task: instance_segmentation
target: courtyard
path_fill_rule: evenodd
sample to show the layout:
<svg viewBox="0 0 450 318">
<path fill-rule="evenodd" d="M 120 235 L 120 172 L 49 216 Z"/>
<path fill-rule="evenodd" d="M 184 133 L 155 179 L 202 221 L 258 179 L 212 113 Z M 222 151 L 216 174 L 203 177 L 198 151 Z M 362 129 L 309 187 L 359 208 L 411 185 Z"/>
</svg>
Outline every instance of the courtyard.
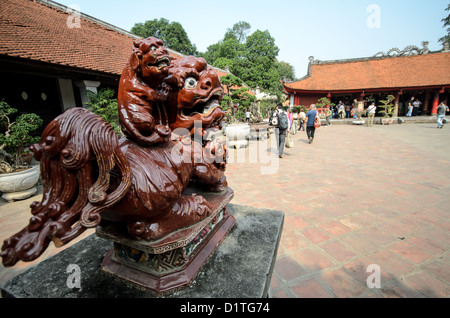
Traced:
<svg viewBox="0 0 450 318">
<path fill-rule="evenodd" d="M 313 144 L 307 144 L 306 132 L 301 131 L 294 136 L 294 148 L 286 149 L 284 157 L 280 159 L 277 173 L 262 175 L 258 164 L 239 163 L 229 166 L 227 174 L 230 186 L 236 191 L 232 203 L 285 211 L 285 222 L 272 281 L 272 297 L 450 297 L 450 196 L 450 157 L 450 126 L 438 130 L 435 124 L 425 123 L 367 127 L 363 126 L 337 125 L 318 128 Z M 368 288 L 366 282 L 371 273 L 366 271 L 370 264 L 380 265 L 381 273 L 381 288 Z"/>
<path fill-rule="evenodd" d="M 318 128 L 314 142 L 308 145 L 305 131 L 301 131 L 294 135 L 294 148 L 285 149 L 285 157 L 271 156 L 270 169 L 267 161 L 255 160 L 250 153 L 256 149 L 263 149 L 262 153 L 275 153 L 271 141 L 251 140 L 248 148 L 230 151 L 230 156 L 242 156 L 238 161 L 232 157 L 226 172 L 229 186 L 236 192 L 232 204 L 283 211 L 286 215 L 271 285 L 271 297 L 280 298 L 405 297 L 450 297 L 450 194 L 450 125 L 438 130 L 435 123 L 416 123 L 412 124 L 376 125 L 372 127 L 348 125 L 335 125 Z M 39 195 L 33 198 L 12 203 L 0 202 L 0 240 L 2 241 L 25 226 L 30 218 L 29 204 L 40 199 Z M 51 247 L 37 262 L 21 263 L 12 268 L 0 268 L 0 284 L 31 266 L 62 250 Z M 368 282 L 374 268 L 379 270 L 376 287 L 370 288 Z M 79 239 L 92 234 L 92 229 Z"/>
</svg>

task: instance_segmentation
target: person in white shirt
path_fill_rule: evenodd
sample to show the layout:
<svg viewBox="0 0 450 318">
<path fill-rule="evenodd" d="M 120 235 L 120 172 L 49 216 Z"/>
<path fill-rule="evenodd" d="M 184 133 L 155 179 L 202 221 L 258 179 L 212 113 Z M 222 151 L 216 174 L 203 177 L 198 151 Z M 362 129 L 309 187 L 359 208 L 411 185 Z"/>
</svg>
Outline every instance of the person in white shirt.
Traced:
<svg viewBox="0 0 450 318">
<path fill-rule="evenodd" d="M 251 115 L 250 110 L 249 112 L 248 108 L 245 114 L 245 118 L 247 123 L 249 122 Z"/>
<path fill-rule="evenodd" d="M 417 116 L 419 112 L 420 107 L 422 103 L 421 104 L 420 100 L 416 99 L 413 103 L 413 116 Z"/>
<path fill-rule="evenodd" d="M 305 131 L 305 125 L 306 125 L 305 121 L 306 115 L 304 111 L 301 111 L 299 115 L 299 128 L 300 132 L 301 130 Z"/>
<path fill-rule="evenodd" d="M 367 126 L 369 127 L 373 126 L 374 116 L 375 118 L 376 108 L 375 103 L 373 103 L 368 107 L 367 111 L 368 115 L 368 121 Z"/>
<path fill-rule="evenodd" d="M 292 132 L 294 136 L 297 132 L 298 128 L 298 118 L 299 120 L 297 109 L 295 109 L 294 108 L 293 115 Z"/>
</svg>

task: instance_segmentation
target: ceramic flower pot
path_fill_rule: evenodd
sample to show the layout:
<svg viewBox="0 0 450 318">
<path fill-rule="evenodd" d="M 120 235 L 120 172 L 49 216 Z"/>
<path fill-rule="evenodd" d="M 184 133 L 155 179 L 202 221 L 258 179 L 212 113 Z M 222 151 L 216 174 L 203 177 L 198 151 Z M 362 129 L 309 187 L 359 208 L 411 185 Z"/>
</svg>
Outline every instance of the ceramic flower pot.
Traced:
<svg viewBox="0 0 450 318">
<path fill-rule="evenodd" d="M 0 191 L 3 192 L 2 198 L 7 201 L 11 202 L 15 200 L 20 200 L 25 199 L 35 194 L 37 190 L 35 186 L 39 179 L 40 173 L 38 164 L 26 170 L 15 172 L 10 173 L 0 174 Z"/>
</svg>

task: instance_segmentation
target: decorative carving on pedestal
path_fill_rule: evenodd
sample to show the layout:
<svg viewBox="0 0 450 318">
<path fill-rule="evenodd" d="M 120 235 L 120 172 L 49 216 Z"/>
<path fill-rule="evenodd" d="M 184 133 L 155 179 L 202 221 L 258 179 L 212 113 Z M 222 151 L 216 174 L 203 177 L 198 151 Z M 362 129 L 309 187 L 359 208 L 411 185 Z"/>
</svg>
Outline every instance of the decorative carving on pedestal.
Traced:
<svg viewBox="0 0 450 318">
<path fill-rule="evenodd" d="M 191 56 L 178 60 L 171 60 L 161 40 L 152 37 L 134 42 L 129 59 L 123 71 L 118 92 L 119 118 L 126 137 L 119 140 L 110 125 L 98 116 L 82 108 L 70 109 L 52 121 L 43 132 L 40 143 L 32 146 L 35 158 L 40 161 L 44 190 L 42 202 L 34 202 L 31 207 L 32 218 L 24 229 L 4 241 L 1 254 L 4 266 L 12 266 L 19 261 L 31 261 L 39 257 L 52 240 L 58 247 L 68 243 L 89 228 L 97 227 L 97 234 L 115 242 L 115 248 L 105 258 L 104 270 L 122 278 L 135 282 L 135 277 L 123 273 L 123 268 L 114 272 L 112 263 L 124 262 L 130 265 L 130 272 L 136 269 L 136 263 L 145 263 L 144 267 L 140 266 L 136 275 L 143 275 L 143 281 L 154 283 L 140 285 L 161 293 L 181 286 L 161 283 L 176 270 L 197 272 L 214 248 L 207 242 L 220 242 L 235 222 L 233 216 L 226 212 L 226 204 L 233 198 L 233 191 L 228 187 L 225 175 L 227 148 L 220 140 L 208 141 L 203 138 L 209 130 L 220 130 L 225 113 L 218 105 L 224 93 L 218 74 L 203 59 Z M 120 228 L 120 231 L 108 232 L 112 228 Z M 189 274 L 190 279 L 183 282 L 183 287 L 194 275 Z"/>
</svg>

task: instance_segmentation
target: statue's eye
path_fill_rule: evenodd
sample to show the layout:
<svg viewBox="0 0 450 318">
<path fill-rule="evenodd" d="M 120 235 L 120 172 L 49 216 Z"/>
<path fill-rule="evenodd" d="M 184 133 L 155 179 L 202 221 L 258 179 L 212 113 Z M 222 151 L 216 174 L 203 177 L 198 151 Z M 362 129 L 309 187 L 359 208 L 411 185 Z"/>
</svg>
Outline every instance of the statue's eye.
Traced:
<svg viewBox="0 0 450 318">
<path fill-rule="evenodd" d="M 195 89 L 197 85 L 197 80 L 195 78 L 191 77 L 190 77 L 185 80 L 185 88 L 188 89 Z"/>
<path fill-rule="evenodd" d="M 156 51 L 157 49 L 157 47 L 153 45 L 150 47 L 151 52 L 152 51 Z"/>
</svg>

